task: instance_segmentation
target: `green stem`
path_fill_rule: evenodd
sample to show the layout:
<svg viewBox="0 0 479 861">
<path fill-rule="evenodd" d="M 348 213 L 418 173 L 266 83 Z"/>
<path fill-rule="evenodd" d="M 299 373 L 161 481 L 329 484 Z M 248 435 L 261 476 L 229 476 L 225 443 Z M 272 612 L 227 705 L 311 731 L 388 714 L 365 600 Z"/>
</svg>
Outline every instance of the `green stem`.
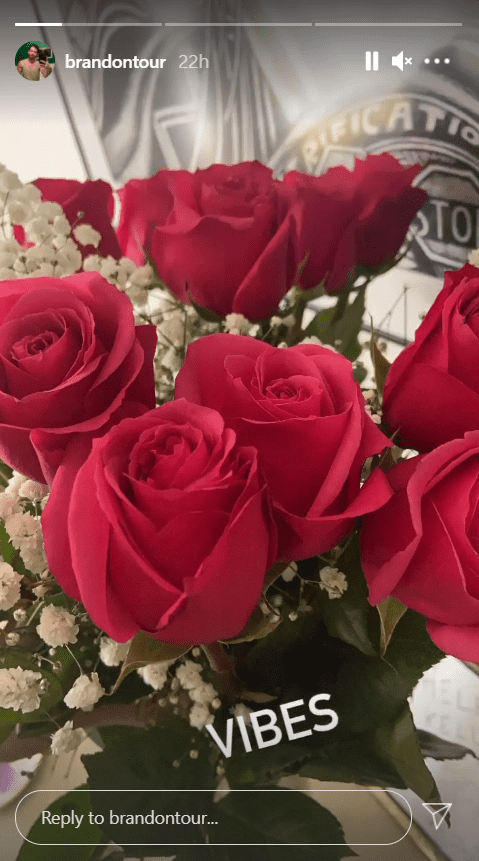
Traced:
<svg viewBox="0 0 479 861">
<path fill-rule="evenodd" d="M 235 671 L 235 661 L 234 657 L 226 653 L 223 645 L 218 642 L 202 645 L 201 647 L 208 660 L 211 668 L 216 675 L 215 682 L 215 686 L 220 694 L 228 696 L 237 696 L 240 692 L 242 688 L 242 684 Z"/>
<path fill-rule="evenodd" d="M 349 293 L 345 292 L 341 292 L 338 296 L 333 317 L 331 321 L 331 326 L 335 325 L 338 322 L 342 319 L 347 308 L 349 303 Z"/>
<path fill-rule="evenodd" d="M 131 726 L 145 729 L 157 723 L 161 707 L 159 706 L 158 699 L 153 697 L 136 703 L 126 704 L 109 704 L 100 706 L 89 712 L 80 712 L 73 717 L 73 727 L 86 729 L 104 726 Z M 51 735 L 47 734 L 30 737 L 19 737 L 14 730 L 11 735 L 0 745 L 0 762 L 12 762 L 19 759 L 28 758 L 38 753 L 47 753 L 51 745 Z"/>
</svg>

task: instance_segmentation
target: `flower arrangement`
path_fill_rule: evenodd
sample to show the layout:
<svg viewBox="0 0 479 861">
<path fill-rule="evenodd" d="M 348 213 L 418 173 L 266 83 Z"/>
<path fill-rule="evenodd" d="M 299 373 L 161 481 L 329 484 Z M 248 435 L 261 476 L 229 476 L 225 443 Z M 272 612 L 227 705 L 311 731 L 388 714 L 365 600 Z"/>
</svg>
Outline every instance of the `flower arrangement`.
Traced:
<svg viewBox="0 0 479 861">
<path fill-rule="evenodd" d="M 292 171 L 279 181 L 258 161 L 191 172 L 162 170 L 153 178 L 131 181 L 116 194 L 120 215 L 114 227 L 115 194 L 106 183 L 40 179 L 26 186 L 5 167 L 0 172 L 3 235 L 0 241 L 0 446 L 2 491 L 0 497 L 0 760 L 73 751 L 93 731 L 101 752 L 84 757 L 89 789 L 203 789 L 215 811 L 215 827 L 190 830 L 191 844 L 216 843 L 249 812 L 241 792 L 214 802 L 217 787 L 278 789 L 280 779 L 291 774 L 382 787 L 412 788 L 425 802 L 440 798 L 423 756 L 451 757 L 448 743 L 415 729 L 407 700 L 424 672 L 447 653 L 479 663 L 479 436 L 478 319 L 479 259 L 476 253 L 461 271 L 447 274 L 444 288 L 417 331 L 416 339 L 391 366 L 371 335 L 374 384 L 361 389 L 367 375 L 358 339 L 369 281 L 396 264 L 425 193 L 412 185 L 420 166 L 405 167 L 385 153 L 315 178 Z M 331 843 L 324 858 L 350 857 L 341 826 L 327 811 L 302 796 L 291 806 L 278 790 L 254 801 L 260 843 Z M 156 855 L 159 847 L 122 847 L 126 831 L 107 820 L 91 842 L 75 832 L 77 843 L 92 842 L 92 858 Z M 86 804 L 100 815 L 107 794 L 91 792 Z M 320 310 L 309 302 L 328 293 L 336 303 Z M 218 845 L 214 858 L 234 857 Z M 228 735 L 235 718 L 241 734 Z M 312 724 L 321 713 L 330 723 Z"/>
</svg>

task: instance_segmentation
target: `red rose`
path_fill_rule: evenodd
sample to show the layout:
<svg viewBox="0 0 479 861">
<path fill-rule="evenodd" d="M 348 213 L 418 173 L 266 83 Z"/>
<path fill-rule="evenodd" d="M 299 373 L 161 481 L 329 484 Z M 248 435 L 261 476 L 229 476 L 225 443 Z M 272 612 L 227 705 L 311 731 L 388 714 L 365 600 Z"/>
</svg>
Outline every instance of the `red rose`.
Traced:
<svg viewBox="0 0 479 861">
<path fill-rule="evenodd" d="M 118 409 L 151 409 L 155 403 L 153 360 L 156 344 L 155 326 L 135 326 L 132 305 L 126 296 L 97 273 L 82 273 L 64 278 L 35 278 L 0 282 L 0 457 L 7 464 L 36 480 L 49 484 L 72 434 L 97 434 L 104 428 Z"/>
<path fill-rule="evenodd" d="M 149 252 L 162 279 L 181 301 L 189 302 L 189 293 L 195 302 L 220 314 L 239 313 L 252 320 L 269 317 L 276 311 L 281 300 L 293 283 L 296 267 L 293 245 L 291 200 L 295 197 L 292 191 L 273 179 L 272 171 L 258 162 L 248 162 L 230 166 L 219 164 L 197 172 L 161 170 L 151 179 L 130 181 L 121 191 L 122 208 L 118 234 L 124 254 L 143 263 L 145 250 Z"/>
<path fill-rule="evenodd" d="M 67 219 L 71 225 L 76 227 L 80 224 L 89 224 L 101 234 L 101 239 L 97 248 L 91 245 L 78 247 L 84 257 L 94 254 L 99 254 L 104 257 L 111 255 L 116 259 L 121 258 L 121 249 L 112 222 L 114 211 L 114 200 L 111 186 L 106 182 L 102 180 L 80 182 L 76 180 L 39 178 L 33 183 L 41 190 L 43 201 L 54 201 L 61 205 Z"/>
<path fill-rule="evenodd" d="M 286 175 L 283 182 L 300 193 L 303 206 L 297 208 L 298 226 L 298 261 L 310 254 L 300 277 L 300 286 L 306 289 L 315 287 L 325 280 L 325 288 L 330 293 L 338 293 L 353 277 L 357 266 L 373 269 L 395 257 L 405 238 L 410 222 L 428 198 L 422 189 L 410 187 L 412 182 L 422 168 L 420 164 L 405 168 L 389 152 L 378 155 L 369 155 L 364 161 L 356 159 L 354 172 L 342 166 L 332 168 L 320 176 L 311 176 L 294 170 Z"/>
<path fill-rule="evenodd" d="M 370 602 L 375 605 L 391 594 L 428 618 L 428 631 L 435 643 L 443 650 L 463 660 L 479 661 L 479 430 L 441 446 L 430 453 L 412 458 L 394 467 L 387 473 L 395 494 L 383 508 L 365 517 L 361 536 L 363 568 L 370 587 Z"/>
<path fill-rule="evenodd" d="M 175 395 L 217 409 L 236 432 L 239 444 L 256 447 L 261 469 L 265 476 L 273 504 L 279 544 L 277 559 L 285 561 L 311 557 L 336 545 L 352 527 L 355 518 L 384 504 L 391 492 L 386 478 L 380 469 L 360 488 L 361 469 L 366 458 L 380 451 L 390 443 L 365 412 L 363 394 L 354 379 L 352 365 L 346 358 L 326 348 L 313 345 L 301 345 L 287 349 L 276 348 L 249 337 L 218 334 L 201 338 L 189 346 L 184 364 L 176 380 Z"/>
<path fill-rule="evenodd" d="M 73 443 L 57 473 L 42 521 L 46 551 L 52 572 L 69 595 L 83 602 L 95 623 L 117 641 L 124 642 L 140 630 L 167 642 L 205 643 L 239 634 L 260 599 L 265 573 L 274 551 L 274 532 L 269 521 L 265 484 L 258 470 L 255 450 L 235 447 L 235 435 L 217 412 L 183 401 L 169 402 L 137 418 L 124 420 L 103 437 L 95 440 L 89 458 L 84 462 L 81 439 Z"/>
<path fill-rule="evenodd" d="M 466 431 L 479 429 L 479 269 L 467 264 L 460 271 L 446 273 L 444 287 L 416 332 L 415 341 L 400 354 L 389 369 L 384 392 L 384 414 L 389 426 L 394 430 L 399 430 L 400 437 L 408 445 L 420 451 L 427 451 L 451 439 L 462 437 Z"/>
</svg>

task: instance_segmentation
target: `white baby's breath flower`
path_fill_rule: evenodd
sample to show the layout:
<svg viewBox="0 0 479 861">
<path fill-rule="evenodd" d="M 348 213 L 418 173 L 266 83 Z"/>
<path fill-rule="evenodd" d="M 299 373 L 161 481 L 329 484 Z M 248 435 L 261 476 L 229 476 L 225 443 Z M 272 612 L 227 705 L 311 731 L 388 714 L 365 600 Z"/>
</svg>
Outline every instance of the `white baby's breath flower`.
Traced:
<svg viewBox="0 0 479 861">
<path fill-rule="evenodd" d="M 173 374 L 177 373 L 180 369 L 182 365 L 182 360 L 181 356 L 179 352 L 175 347 L 171 347 L 162 355 L 161 362 L 164 368 L 169 371 Z"/>
<path fill-rule="evenodd" d="M 54 755 L 58 755 L 72 752 L 78 748 L 82 742 L 86 739 L 87 735 L 83 728 L 73 729 L 73 721 L 67 721 L 64 726 L 55 732 L 52 736 L 51 751 Z"/>
<path fill-rule="evenodd" d="M 57 251 L 62 249 L 66 245 L 67 241 L 67 237 L 63 234 L 55 234 L 51 240 L 53 248 Z"/>
<path fill-rule="evenodd" d="M 176 347 L 182 346 L 184 341 L 185 331 L 184 314 L 179 310 L 170 313 L 163 318 L 159 324 L 158 329 L 160 338 L 163 336 L 167 341 L 167 343 Z"/>
<path fill-rule="evenodd" d="M 20 588 L 22 577 L 14 570 L 10 564 L 2 560 L 0 563 L 0 610 L 6 611 L 10 609 L 16 604 L 20 597 Z"/>
<path fill-rule="evenodd" d="M 20 201 L 12 201 L 8 207 L 8 215 L 12 224 L 19 224 L 17 225 L 25 224 L 32 216 L 32 209 Z"/>
<path fill-rule="evenodd" d="M 200 704 L 194 704 L 189 713 L 189 722 L 192 727 L 199 729 L 203 729 L 205 725 L 210 723 L 213 721 L 213 717 L 206 705 Z"/>
<path fill-rule="evenodd" d="M 27 476 L 26 476 L 19 472 L 14 470 L 12 475 L 7 484 L 6 492 L 18 497 L 20 489 L 23 483 L 27 480 Z"/>
<path fill-rule="evenodd" d="M 166 661 L 162 662 L 158 662 L 147 665 L 138 669 L 137 672 L 144 681 L 144 682 L 152 687 L 156 690 L 161 690 L 166 683 L 170 661 Z"/>
<path fill-rule="evenodd" d="M 3 192 L 7 192 L 15 190 L 20 188 L 22 184 L 17 174 L 9 170 L 5 170 L 0 173 L 0 190 Z"/>
<path fill-rule="evenodd" d="M 18 274 L 12 269 L 4 267 L 0 267 L 0 281 L 16 280 Z"/>
<path fill-rule="evenodd" d="M 0 268 L 11 269 L 17 258 L 16 253 L 9 251 L 0 251 Z"/>
<path fill-rule="evenodd" d="M 34 261 L 38 263 L 51 262 L 55 259 L 55 250 L 49 242 L 45 242 L 40 245 L 36 245 L 26 249 L 22 252 L 28 261 Z"/>
<path fill-rule="evenodd" d="M 101 271 L 102 260 L 99 255 L 90 255 L 83 260 L 83 267 L 84 271 Z"/>
<path fill-rule="evenodd" d="M 292 566 L 293 565 L 289 565 L 282 573 L 281 575 L 282 579 L 286 582 L 291 582 L 294 578 L 296 576 L 297 572 Z"/>
<path fill-rule="evenodd" d="M 217 692 L 211 683 L 202 682 L 198 687 L 191 688 L 188 692 L 190 698 L 193 702 L 206 705 L 210 705 L 217 696 Z"/>
<path fill-rule="evenodd" d="M 136 287 L 143 288 L 148 286 L 151 282 L 153 278 L 153 268 L 148 264 L 143 266 L 135 268 L 135 270 L 130 274 L 129 279 L 131 285 Z"/>
<path fill-rule="evenodd" d="M 54 647 L 63 646 L 69 643 L 76 643 L 79 630 L 79 626 L 76 622 L 74 615 L 70 613 L 62 607 L 51 604 L 44 607 L 41 612 L 40 621 L 36 629 L 38 634 L 49 646 Z"/>
<path fill-rule="evenodd" d="M 97 672 L 92 672 L 91 678 L 87 675 L 83 674 L 77 678 L 73 685 L 64 698 L 65 704 L 70 708 L 80 708 L 85 711 L 91 711 L 94 705 L 105 693 L 105 691 L 100 683 Z"/>
<path fill-rule="evenodd" d="M 100 269 L 102 276 L 106 278 L 110 278 L 116 274 L 118 267 L 117 261 L 115 261 L 113 257 L 110 255 L 101 260 L 101 269 Z"/>
<path fill-rule="evenodd" d="M 126 659 L 129 649 L 131 641 L 124 643 L 119 643 L 106 636 L 102 636 L 100 643 L 100 659 L 105 665 L 110 667 L 117 666 Z"/>
<path fill-rule="evenodd" d="M 21 550 L 23 542 L 35 537 L 40 528 L 40 524 L 33 515 L 27 512 L 23 512 L 14 514 L 6 520 L 5 526 L 15 550 Z"/>
<path fill-rule="evenodd" d="M 134 261 L 130 258 L 124 256 L 118 261 L 119 267 L 127 276 L 127 277 L 131 276 L 137 267 Z"/>
<path fill-rule="evenodd" d="M 0 240 L 0 253 L 10 253 L 14 254 L 15 258 L 22 249 L 19 243 L 14 237 L 11 237 L 6 239 Z"/>
<path fill-rule="evenodd" d="M 176 676 L 184 689 L 189 690 L 197 687 L 202 684 L 202 677 L 201 675 L 202 665 L 196 662 L 190 660 L 186 660 L 176 668 Z"/>
<path fill-rule="evenodd" d="M 18 668 L 0 668 L 0 707 L 10 709 L 17 711 L 21 710 L 23 714 L 32 712 L 39 708 L 42 689 L 41 687 L 42 677 L 41 673 L 17 667 Z"/>
<path fill-rule="evenodd" d="M 327 591 L 330 599 L 340 598 L 346 590 L 348 586 L 346 576 L 338 569 L 330 566 L 326 566 L 320 570 L 320 588 Z"/>
<path fill-rule="evenodd" d="M 130 284 L 126 286 L 126 292 L 129 298 L 132 303 L 138 306 L 144 306 L 148 300 L 148 294 L 147 290 L 143 287 L 134 284 Z"/>
<path fill-rule="evenodd" d="M 19 496 L 31 500 L 40 500 L 44 498 L 49 491 L 48 486 L 39 482 L 28 479 L 22 483 L 19 489 Z"/>
<path fill-rule="evenodd" d="M 12 545 L 19 551 L 26 566 L 32 573 L 40 574 L 47 566 L 40 520 L 36 518 L 28 512 L 17 512 L 8 517 L 5 522 L 5 526 L 6 530 L 10 536 Z"/>
<path fill-rule="evenodd" d="M 59 214 L 54 217 L 53 222 L 53 232 L 58 235 L 69 236 L 71 232 L 71 226 L 68 220 L 64 214 Z"/>
<path fill-rule="evenodd" d="M 48 590 L 47 586 L 43 584 L 39 584 L 39 585 L 32 587 L 32 590 L 34 594 L 35 594 L 37 598 L 41 598 L 45 596 L 47 594 Z"/>
<path fill-rule="evenodd" d="M 35 217 L 25 225 L 25 231 L 29 240 L 33 242 L 41 242 L 53 233 L 52 227 L 46 219 L 42 217 Z"/>
<path fill-rule="evenodd" d="M 92 245 L 97 248 L 101 240 L 101 234 L 90 225 L 88 224 L 81 224 L 73 229 L 73 234 L 77 242 L 84 246 L 88 245 Z"/>
<path fill-rule="evenodd" d="M 15 190 L 15 199 L 29 203 L 34 206 L 39 206 L 41 199 L 41 191 L 32 183 L 28 183 Z"/>
<path fill-rule="evenodd" d="M 17 513 L 22 513 L 18 502 L 18 497 L 12 494 L 6 492 L 0 493 L 0 518 L 5 520 Z"/>
<path fill-rule="evenodd" d="M 53 222 L 56 217 L 64 217 L 64 213 L 61 205 L 56 202 L 52 201 L 43 201 L 38 204 L 36 211 L 36 214 L 40 217 L 42 217 L 49 221 Z"/>
<path fill-rule="evenodd" d="M 242 716 L 246 724 L 250 724 L 251 722 L 250 717 L 252 709 L 247 706 L 243 703 L 239 702 L 234 708 L 233 711 L 236 718 Z"/>
<path fill-rule="evenodd" d="M 231 313 L 225 316 L 224 326 L 226 330 L 233 334 L 247 334 L 249 329 L 251 326 L 251 322 L 241 314 Z"/>
</svg>

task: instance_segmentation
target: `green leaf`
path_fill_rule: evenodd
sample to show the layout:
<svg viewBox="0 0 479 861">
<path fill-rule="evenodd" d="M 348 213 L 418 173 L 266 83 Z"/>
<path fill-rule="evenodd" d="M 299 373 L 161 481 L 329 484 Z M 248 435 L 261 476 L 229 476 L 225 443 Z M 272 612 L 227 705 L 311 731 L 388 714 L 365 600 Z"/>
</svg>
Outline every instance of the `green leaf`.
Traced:
<svg viewBox="0 0 479 861">
<path fill-rule="evenodd" d="M 11 561 L 17 552 L 11 543 L 10 537 L 6 530 L 4 522 L 0 520 L 0 551 L 4 561 L 11 564 Z"/>
<path fill-rule="evenodd" d="M 335 340 L 327 342 L 333 344 L 337 341 L 342 341 L 338 348 L 340 353 L 353 361 L 358 358 L 362 351 L 362 347 L 358 341 L 358 335 L 361 329 L 363 319 L 365 311 L 365 290 L 360 288 L 353 302 L 347 305 L 343 315 L 332 328 L 332 334 Z"/>
<path fill-rule="evenodd" d="M 441 800 L 437 786 L 433 777 L 426 765 L 419 744 L 410 708 L 407 704 L 400 715 L 393 721 L 385 723 L 378 727 L 375 734 L 377 749 L 384 759 L 391 762 L 403 779 L 407 786 L 411 789 L 425 802 L 440 802 Z"/>
<path fill-rule="evenodd" d="M 433 734 L 423 730 L 417 729 L 416 732 L 421 750 L 424 756 L 442 761 L 447 760 L 456 760 L 463 759 L 466 755 L 470 755 L 477 759 L 478 758 L 472 750 L 461 745 L 443 739 Z"/>
<path fill-rule="evenodd" d="M 389 596 L 377 605 L 377 609 L 380 618 L 381 632 L 380 653 L 383 658 L 395 629 L 400 620 L 408 608 L 400 601 L 393 596 Z"/>
<path fill-rule="evenodd" d="M 339 733 L 336 738 L 326 742 L 323 748 L 318 750 L 303 765 L 299 771 L 300 776 L 316 779 L 322 781 L 330 781 L 388 788 L 404 789 L 408 787 L 392 762 L 384 759 L 376 748 L 373 732 L 359 734 L 353 733 Z"/>
<path fill-rule="evenodd" d="M 311 798 L 297 791 L 276 788 L 272 792 L 231 792 L 214 806 L 214 812 L 217 824 L 207 829 L 210 846 L 216 843 L 253 843 L 262 845 L 261 851 L 255 846 L 244 845 L 236 848 L 236 852 L 227 856 L 231 858 L 257 858 L 260 853 L 262 861 L 290 861 L 294 850 L 294 858 L 330 861 L 357 855 L 345 844 L 343 831 L 339 822 L 330 812 Z M 305 844 L 299 846 L 295 845 L 293 850 L 291 844 Z M 338 844 L 317 846 L 313 844 Z M 280 844 L 274 847 L 266 844 Z"/>
<path fill-rule="evenodd" d="M 204 843 L 204 836 L 198 826 L 162 826 L 159 838 L 157 824 L 134 825 L 110 822 L 109 809 L 118 814 L 149 814 L 153 808 L 158 813 L 199 811 L 200 803 L 205 805 L 205 813 L 211 801 L 216 784 L 216 755 L 212 757 L 209 736 L 196 730 L 177 717 L 166 717 L 164 725 L 145 730 L 128 727 L 110 727 L 100 732 L 106 748 L 100 753 L 82 756 L 82 760 L 88 773 L 88 783 L 92 790 L 119 790 L 112 792 L 91 792 L 93 811 L 106 817 L 102 830 L 117 844 L 132 843 L 127 849 L 129 855 L 175 855 L 174 843 L 178 842 Z M 152 846 L 160 840 L 171 841 L 170 852 L 163 846 Z M 191 790 L 211 788 L 211 792 L 193 793 L 178 790 Z M 191 748 L 199 752 L 196 760 L 190 757 Z M 154 790 L 172 790 L 162 793 Z"/>
<path fill-rule="evenodd" d="M 334 702 L 343 726 L 355 732 L 365 731 L 394 718 L 401 710 L 424 672 L 444 657 L 444 653 L 433 643 L 426 629 L 426 621 L 423 617 L 411 610 L 407 610 L 398 623 L 389 643 L 386 660 L 369 658 L 359 655 L 344 663 L 340 671 L 334 690 Z"/>
<path fill-rule="evenodd" d="M 187 289 L 187 293 L 189 301 L 199 316 L 203 319 L 208 322 L 215 323 L 221 323 L 224 319 L 224 317 L 209 309 L 199 305 L 194 301 L 189 290 Z"/>
<path fill-rule="evenodd" d="M 281 621 L 281 617 L 279 615 L 272 621 L 269 615 L 265 615 L 259 607 L 256 607 L 246 625 L 243 629 L 236 637 L 222 641 L 229 644 L 233 644 L 251 641 L 265 637 L 273 632 Z"/>
<path fill-rule="evenodd" d="M 168 643 L 156 640 L 144 632 L 139 632 L 133 639 L 130 645 L 128 653 L 111 693 L 115 693 L 127 675 L 137 669 L 145 666 L 151 663 L 170 661 L 180 657 L 192 648 L 192 644 L 188 644 Z"/>
<path fill-rule="evenodd" d="M 304 331 L 304 337 L 316 336 L 323 343 L 333 343 L 333 341 L 329 340 L 332 321 L 335 313 L 335 307 L 331 305 L 331 307 L 323 309 L 317 313 Z"/>
<path fill-rule="evenodd" d="M 386 378 L 391 365 L 379 349 L 372 333 L 371 334 L 370 349 L 375 375 L 376 387 L 381 397 L 383 394 Z"/>
<path fill-rule="evenodd" d="M 324 309 L 317 313 L 305 331 L 305 337 L 314 335 L 324 343 L 336 346 L 340 353 L 353 361 L 357 359 L 362 350 L 357 337 L 360 331 L 365 310 L 365 289 L 360 289 L 352 303 L 347 303 L 347 297 L 341 295 L 337 302 L 341 304 L 342 313 L 338 320 L 338 310 L 336 306 Z"/>
<path fill-rule="evenodd" d="M 6 739 L 10 736 L 14 728 L 15 723 L 10 723 L 4 722 L 6 723 L 0 724 L 0 747 Z"/>
<path fill-rule="evenodd" d="M 43 824 L 38 819 L 28 833 L 27 837 L 32 843 L 25 841 L 22 846 L 18 855 L 16 861 L 63 861 L 67 857 L 69 861 L 89 861 L 100 843 L 108 844 L 99 826 L 89 823 L 87 815 L 91 812 L 90 793 L 82 791 L 71 791 L 51 804 L 47 809 L 52 815 L 60 815 L 73 811 L 79 815 L 83 814 L 83 819 L 79 828 L 67 825 L 61 829 L 61 825 Z M 21 829 L 22 817 L 22 809 L 20 805 L 18 815 L 18 824 Z M 46 843 L 58 843 L 58 845 L 34 845 Z M 78 789 L 87 789 L 86 784 Z M 91 845 L 77 845 L 81 843 L 86 843 Z"/>
<path fill-rule="evenodd" d="M 355 534 L 336 563 L 346 576 L 348 584 L 347 589 L 341 598 L 327 601 L 323 611 L 323 618 L 330 635 L 339 638 L 353 646 L 367 656 L 374 657 L 378 655 L 379 635 L 376 612 L 368 602 L 368 589 L 365 577 L 362 571 L 358 536 Z"/>
</svg>

